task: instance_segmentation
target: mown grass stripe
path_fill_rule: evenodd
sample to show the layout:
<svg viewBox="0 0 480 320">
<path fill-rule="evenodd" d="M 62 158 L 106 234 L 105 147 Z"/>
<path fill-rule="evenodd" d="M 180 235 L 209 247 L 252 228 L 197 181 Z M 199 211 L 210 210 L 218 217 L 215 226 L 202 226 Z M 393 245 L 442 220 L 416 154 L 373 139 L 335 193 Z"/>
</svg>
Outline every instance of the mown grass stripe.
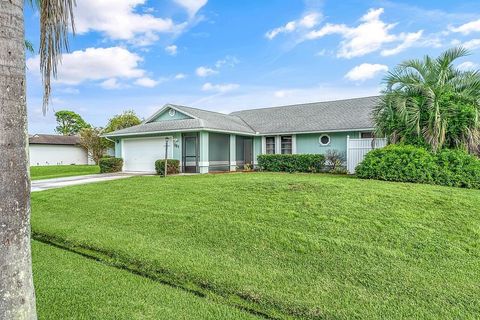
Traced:
<svg viewBox="0 0 480 320">
<path fill-rule="evenodd" d="M 109 254 L 104 251 L 86 247 L 78 245 L 74 245 L 66 241 L 61 240 L 58 238 L 35 232 L 32 232 L 32 239 L 39 242 L 70 252 L 77 254 L 85 258 L 96 261 L 105 265 L 127 271 L 133 274 L 138 275 L 168 286 L 185 291 L 198 297 L 212 300 L 212 301 L 236 308 L 262 318 L 271 320 L 282 319 L 295 319 L 289 315 L 280 315 L 275 311 L 270 311 L 271 313 L 253 307 L 245 303 L 239 303 L 212 290 L 208 290 L 208 286 L 191 286 L 177 283 L 170 278 L 166 277 L 164 272 L 156 273 L 152 273 L 144 271 L 138 265 L 127 263 L 120 259 L 116 258 L 114 254 Z M 246 301 L 243 297 L 235 296 Z"/>
</svg>

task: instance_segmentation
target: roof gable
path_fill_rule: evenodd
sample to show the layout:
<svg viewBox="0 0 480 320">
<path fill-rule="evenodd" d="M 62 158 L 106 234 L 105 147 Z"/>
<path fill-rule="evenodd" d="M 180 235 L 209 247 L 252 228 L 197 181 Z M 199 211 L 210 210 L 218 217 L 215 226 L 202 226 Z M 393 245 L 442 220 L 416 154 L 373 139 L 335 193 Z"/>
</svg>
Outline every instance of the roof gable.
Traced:
<svg viewBox="0 0 480 320">
<path fill-rule="evenodd" d="M 166 105 L 157 112 L 155 114 L 145 121 L 145 123 L 158 122 L 164 121 L 181 120 L 189 119 L 193 119 L 195 118 L 182 112 L 173 106 L 169 105 Z"/>
</svg>

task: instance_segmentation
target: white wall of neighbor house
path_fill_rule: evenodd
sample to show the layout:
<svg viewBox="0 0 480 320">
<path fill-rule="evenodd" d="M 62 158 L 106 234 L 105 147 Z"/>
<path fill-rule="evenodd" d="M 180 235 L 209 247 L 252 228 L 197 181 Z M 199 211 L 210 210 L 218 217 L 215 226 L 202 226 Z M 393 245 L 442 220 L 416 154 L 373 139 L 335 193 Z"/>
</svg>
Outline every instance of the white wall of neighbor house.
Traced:
<svg viewBox="0 0 480 320">
<path fill-rule="evenodd" d="M 33 144 L 29 146 L 30 166 L 55 165 L 69 165 L 73 164 L 80 165 L 85 165 L 89 163 L 87 152 L 85 149 L 79 146 L 71 145 L 53 145 Z"/>
</svg>

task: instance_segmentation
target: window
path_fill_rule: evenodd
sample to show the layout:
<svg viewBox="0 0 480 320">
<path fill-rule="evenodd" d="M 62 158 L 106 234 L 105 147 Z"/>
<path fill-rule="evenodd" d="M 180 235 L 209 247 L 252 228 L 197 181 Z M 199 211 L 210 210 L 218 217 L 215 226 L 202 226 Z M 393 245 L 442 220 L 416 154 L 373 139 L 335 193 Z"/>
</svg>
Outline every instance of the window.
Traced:
<svg viewBox="0 0 480 320">
<path fill-rule="evenodd" d="M 330 136 L 325 134 L 324 134 L 320 136 L 319 141 L 321 145 L 325 146 L 330 144 Z"/>
<path fill-rule="evenodd" d="M 275 137 L 266 137 L 266 154 L 275 154 Z"/>
<path fill-rule="evenodd" d="M 282 136 L 281 139 L 281 154 L 292 154 L 292 136 Z"/>
<path fill-rule="evenodd" d="M 370 139 L 374 137 L 374 133 L 372 132 L 361 132 L 361 138 L 364 139 L 368 138 Z"/>
</svg>

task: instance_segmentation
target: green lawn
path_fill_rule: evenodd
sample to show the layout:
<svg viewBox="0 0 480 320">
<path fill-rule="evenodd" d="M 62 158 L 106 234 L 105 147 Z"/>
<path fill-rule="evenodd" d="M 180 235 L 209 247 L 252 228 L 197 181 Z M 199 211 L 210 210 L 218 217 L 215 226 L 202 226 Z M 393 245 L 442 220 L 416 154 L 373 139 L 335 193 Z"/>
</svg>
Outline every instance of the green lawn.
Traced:
<svg viewBox="0 0 480 320">
<path fill-rule="evenodd" d="M 50 166 L 34 166 L 30 167 L 30 174 L 32 180 L 37 180 L 54 178 L 74 176 L 93 174 L 96 174 L 100 172 L 99 166 L 95 165 L 52 165 Z"/>
<path fill-rule="evenodd" d="M 69 252 L 34 241 L 32 245 L 34 280 L 35 284 L 39 319 L 105 319 L 192 319 L 196 318 L 207 319 L 257 319 L 252 316 L 237 309 L 219 304 L 196 296 L 178 289 L 173 288 L 113 267 L 107 266 L 74 253 Z"/>
<path fill-rule="evenodd" d="M 45 239 L 175 284 L 211 295 L 224 303 L 247 306 L 278 317 L 295 316 L 309 318 L 475 318 L 480 312 L 480 191 L 415 184 L 392 183 L 321 174 L 281 174 L 255 173 L 172 177 L 165 179 L 154 177 L 139 177 L 40 192 L 32 195 L 32 225 L 34 237 Z"/>
</svg>

